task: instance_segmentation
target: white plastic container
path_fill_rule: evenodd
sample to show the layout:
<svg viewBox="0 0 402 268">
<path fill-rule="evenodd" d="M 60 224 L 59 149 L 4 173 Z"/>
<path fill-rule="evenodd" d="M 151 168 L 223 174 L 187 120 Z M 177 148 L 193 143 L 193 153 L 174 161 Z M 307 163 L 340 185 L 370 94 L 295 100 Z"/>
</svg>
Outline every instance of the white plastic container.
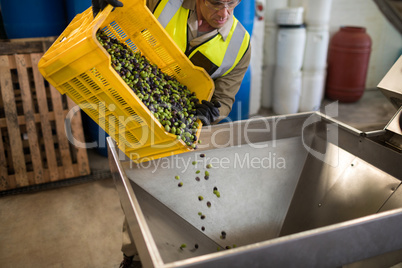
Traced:
<svg viewBox="0 0 402 268">
<path fill-rule="evenodd" d="M 326 68 L 327 63 L 327 59 L 329 40 L 329 34 L 328 27 L 307 27 L 306 32 L 306 41 L 304 57 L 303 62 L 303 70 L 310 71 L 318 70 L 322 70 Z"/>
<path fill-rule="evenodd" d="M 278 65 L 275 69 L 273 84 L 274 84 L 273 97 L 273 109 L 274 113 L 279 114 L 290 114 L 297 113 L 299 109 L 299 104 L 301 92 L 302 84 L 302 75 L 301 71 L 296 71 L 284 68 L 278 67 Z"/>
<path fill-rule="evenodd" d="M 273 79 L 276 62 L 276 43 L 277 41 L 278 27 L 275 25 L 271 26 L 266 26 L 264 34 L 263 57 L 262 75 L 261 84 L 261 106 L 264 108 L 271 108 L 272 106 Z"/>
<path fill-rule="evenodd" d="M 304 0 L 304 4 L 305 12 L 304 16 L 305 22 L 308 26 L 319 26 L 326 25 L 329 23 L 330 19 L 332 0 Z"/>
<path fill-rule="evenodd" d="M 326 72 L 324 68 L 324 70 L 310 71 L 302 71 L 302 84 L 300 100 L 299 107 L 299 112 L 315 111 L 319 110 L 324 96 Z"/>
<path fill-rule="evenodd" d="M 253 27 L 253 34 L 251 37 L 251 48 L 252 50 L 250 63 L 251 71 L 250 97 L 249 102 L 249 114 L 252 115 L 257 114 L 261 107 L 261 92 L 262 88 L 263 68 L 264 42 L 265 30 L 265 26 L 264 21 L 255 20 Z"/>
<path fill-rule="evenodd" d="M 304 19 L 303 18 L 303 14 L 304 8 L 302 7 L 295 7 L 293 8 L 285 8 L 277 9 L 276 12 L 276 23 L 279 25 L 299 25 L 303 24 Z"/>
<path fill-rule="evenodd" d="M 277 50 L 276 52 L 277 39 L 278 31 L 279 29 L 277 25 L 269 26 L 265 25 L 264 33 L 263 54 L 263 65 L 275 65 L 277 56 L 276 57 Z"/>
<path fill-rule="evenodd" d="M 262 69 L 262 76 L 261 85 L 262 83 L 261 92 L 261 106 L 264 108 L 270 108 L 272 107 L 273 95 L 273 90 L 274 86 L 273 84 L 275 69 L 275 65 L 264 65 Z"/>
<path fill-rule="evenodd" d="M 288 0 L 266 0 L 265 9 L 265 13 L 264 20 L 267 26 L 268 25 L 276 25 L 276 10 L 282 8 L 286 8 L 288 5 Z"/>
<path fill-rule="evenodd" d="M 305 48 L 306 36 L 306 30 L 303 24 L 296 26 L 283 26 L 279 27 L 277 38 L 277 43 L 276 48 L 277 52 L 276 65 L 289 70 L 295 71 L 299 71 L 302 67 Z"/>
<path fill-rule="evenodd" d="M 303 7 L 304 5 L 304 1 L 306 0 L 289 0 L 288 2 L 288 6 L 291 7 Z"/>
</svg>

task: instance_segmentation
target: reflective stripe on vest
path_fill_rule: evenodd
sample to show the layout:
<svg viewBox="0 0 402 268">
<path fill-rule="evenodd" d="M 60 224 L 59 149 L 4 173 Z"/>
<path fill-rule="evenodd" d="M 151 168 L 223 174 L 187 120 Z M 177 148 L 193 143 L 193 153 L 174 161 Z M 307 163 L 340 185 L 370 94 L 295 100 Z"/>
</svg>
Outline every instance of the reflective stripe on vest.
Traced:
<svg viewBox="0 0 402 268">
<path fill-rule="evenodd" d="M 235 17 L 233 17 L 234 21 L 231 30 L 225 42 L 220 34 L 219 34 L 194 49 L 189 56 L 190 59 L 197 52 L 201 52 L 210 62 L 219 67 L 210 76 L 214 79 L 227 74 L 233 69 L 240 60 L 246 51 L 249 45 L 250 37 L 248 33 Z M 186 52 L 187 42 L 187 23 L 189 10 L 181 7 L 183 0 L 161 0 L 158 5 L 154 13 L 155 16 L 183 52 Z"/>
<path fill-rule="evenodd" d="M 156 17 L 161 25 L 168 33 L 173 39 L 183 53 L 185 53 L 187 46 L 187 21 L 189 10 L 180 7 L 182 6 L 183 0 L 179 0 L 171 1 L 167 0 L 163 0 L 159 2 L 159 3 L 154 12 L 155 17 Z M 183 23 L 168 23 L 174 21 L 183 21 Z"/>
<path fill-rule="evenodd" d="M 181 6 L 183 2 L 183 0 L 180 0 L 176 1 L 167 1 L 164 8 L 163 9 L 158 16 L 155 11 L 155 16 L 157 16 L 158 20 L 161 24 L 163 28 L 166 28 L 167 24 L 168 24 L 179 9 Z"/>
<path fill-rule="evenodd" d="M 238 62 L 241 58 L 238 59 L 238 53 L 243 43 L 244 38 L 246 34 L 246 32 L 244 28 L 240 23 L 235 23 L 237 24 L 231 38 L 230 38 L 228 47 L 227 47 L 225 55 L 222 62 L 220 66 L 211 76 L 211 78 L 215 79 L 216 78 L 224 75 L 228 73 Z M 238 22 L 236 19 L 234 21 Z M 243 54 L 240 56 L 243 56 L 244 52 Z M 237 57 L 233 56 L 236 55 Z"/>
</svg>

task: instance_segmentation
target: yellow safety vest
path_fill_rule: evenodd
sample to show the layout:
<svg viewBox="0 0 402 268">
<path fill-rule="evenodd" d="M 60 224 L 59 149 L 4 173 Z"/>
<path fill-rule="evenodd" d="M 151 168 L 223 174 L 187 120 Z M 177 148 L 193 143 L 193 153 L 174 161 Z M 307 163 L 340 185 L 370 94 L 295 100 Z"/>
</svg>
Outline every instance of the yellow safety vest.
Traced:
<svg viewBox="0 0 402 268">
<path fill-rule="evenodd" d="M 202 67 L 206 70 L 213 79 L 227 74 L 234 68 L 241 59 L 249 46 L 250 40 L 250 35 L 235 17 L 229 34 L 225 42 L 219 33 L 207 41 L 191 49 L 188 48 L 187 35 L 187 23 L 189 15 L 189 10 L 182 7 L 183 0 L 161 0 L 158 4 L 154 11 L 155 16 L 171 37 L 182 51 L 187 55 L 194 65 Z"/>
</svg>

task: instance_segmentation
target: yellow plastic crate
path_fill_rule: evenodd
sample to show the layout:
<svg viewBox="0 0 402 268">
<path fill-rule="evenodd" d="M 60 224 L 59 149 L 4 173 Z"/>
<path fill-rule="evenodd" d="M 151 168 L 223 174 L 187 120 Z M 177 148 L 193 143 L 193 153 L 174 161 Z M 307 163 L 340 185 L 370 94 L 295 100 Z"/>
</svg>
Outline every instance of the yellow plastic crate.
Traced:
<svg viewBox="0 0 402 268">
<path fill-rule="evenodd" d="M 38 65 L 40 71 L 46 80 L 54 86 L 60 93 L 68 95 L 71 99 L 116 141 L 119 149 L 135 162 L 142 162 L 170 155 L 187 152 L 193 150 L 182 141 L 177 139 L 175 135 L 168 133 L 160 123 L 121 78 L 111 65 L 111 57 L 96 39 L 96 33 L 99 28 L 109 35 L 124 43 L 135 52 L 140 51 L 151 63 L 155 64 L 165 73 L 173 77 L 183 84 L 201 100 L 210 100 L 214 90 L 214 83 L 204 69 L 194 66 L 188 58 L 181 51 L 145 5 L 145 0 L 131 1 L 123 1 L 124 7 L 113 10 L 111 5 L 107 6 L 94 20 L 91 8 L 76 16 L 41 59 Z M 195 136 L 199 137 L 201 122 Z"/>
</svg>

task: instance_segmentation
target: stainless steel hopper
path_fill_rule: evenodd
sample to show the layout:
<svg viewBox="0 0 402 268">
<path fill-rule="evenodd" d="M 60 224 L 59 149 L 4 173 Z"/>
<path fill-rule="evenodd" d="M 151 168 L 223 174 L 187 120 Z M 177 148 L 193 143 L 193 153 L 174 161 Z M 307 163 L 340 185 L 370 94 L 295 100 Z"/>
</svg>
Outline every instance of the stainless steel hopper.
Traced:
<svg viewBox="0 0 402 268">
<path fill-rule="evenodd" d="M 389 267 L 402 261 L 402 146 L 399 120 L 402 95 L 402 56 L 378 86 L 399 110 L 385 129 L 371 132 L 363 132 L 332 119 L 337 113 L 336 103 L 327 106 L 325 111 L 273 117 L 264 117 L 207 127 L 202 130 L 200 148 L 193 152 L 172 156 L 138 164 L 128 160 L 117 148 L 112 139 L 108 138 L 110 165 L 120 199 L 132 236 L 135 240 L 144 267 L 384 267 Z"/>
</svg>

